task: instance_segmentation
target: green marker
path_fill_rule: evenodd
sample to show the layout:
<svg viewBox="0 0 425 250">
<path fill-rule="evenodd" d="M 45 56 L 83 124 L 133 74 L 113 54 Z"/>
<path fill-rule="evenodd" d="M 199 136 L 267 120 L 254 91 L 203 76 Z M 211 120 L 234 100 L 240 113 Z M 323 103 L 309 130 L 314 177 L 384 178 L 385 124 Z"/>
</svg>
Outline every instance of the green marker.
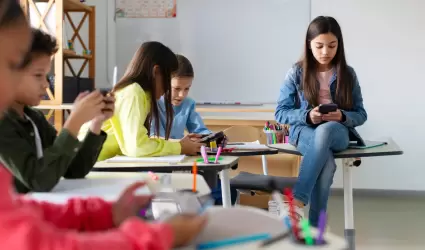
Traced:
<svg viewBox="0 0 425 250">
<path fill-rule="evenodd" d="M 306 219 L 302 219 L 301 222 L 301 226 L 304 236 L 306 245 L 313 245 L 313 239 L 311 233 L 310 227 L 309 225 L 309 221 Z"/>
</svg>

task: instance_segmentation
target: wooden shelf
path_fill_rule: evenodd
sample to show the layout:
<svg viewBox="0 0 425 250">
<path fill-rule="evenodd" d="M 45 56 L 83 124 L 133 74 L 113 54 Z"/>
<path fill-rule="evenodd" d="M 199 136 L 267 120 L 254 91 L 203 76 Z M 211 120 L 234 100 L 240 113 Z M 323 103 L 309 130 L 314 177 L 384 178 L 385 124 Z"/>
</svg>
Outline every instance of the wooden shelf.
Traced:
<svg viewBox="0 0 425 250">
<path fill-rule="evenodd" d="M 63 51 L 63 55 L 64 59 L 85 59 L 89 60 L 92 59 L 92 55 L 80 55 L 75 53 L 77 52 L 68 49 L 64 49 Z"/>
<path fill-rule="evenodd" d="M 63 0 L 64 11 L 69 11 L 74 12 L 72 11 L 85 12 L 92 12 L 92 8 L 89 6 L 83 3 L 82 3 L 78 0 Z M 48 2 L 48 0 L 38 0 L 38 2 Z"/>
</svg>

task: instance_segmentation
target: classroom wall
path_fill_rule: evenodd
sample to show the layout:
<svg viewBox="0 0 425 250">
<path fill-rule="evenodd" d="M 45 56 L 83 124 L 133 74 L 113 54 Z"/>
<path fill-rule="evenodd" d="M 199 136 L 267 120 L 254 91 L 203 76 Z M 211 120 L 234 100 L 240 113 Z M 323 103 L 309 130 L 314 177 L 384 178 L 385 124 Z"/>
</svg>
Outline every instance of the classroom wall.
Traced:
<svg viewBox="0 0 425 250">
<path fill-rule="evenodd" d="M 349 64 L 355 68 L 363 91 L 364 103 L 369 115 L 367 123 L 359 129 L 360 133 L 368 139 L 390 136 L 396 140 L 405 152 L 403 156 L 369 159 L 363 159 L 363 165 L 354 171 L 354 187 L 370 189 L 425 190 L 425 170 L 421 158 L 423 138 L 425 138 L 425 131 L 421 126 L 425 119 L 425 112 L 421 112 L 421 107 L 425 107 L 423 71 L 423 65 L 425 37 L 424 27 L 425 19 L 423 12 L 425 8 L 425 0 L 311 0 L 311 16 L 324 15 L 332 15 L 340 22 L 344 36 L 346 53 Z M 116 49 L 117 57 L 116 61 L 121 75 L 131 56 L 130 51 L 135 51 L 141 40 L 137 40 L 141 33 L 148 34 L 156 34 L 147 36 L 153 40 L 161 40 L 175 50 L 180 48 L 180 34 L 173 19 L 117 19 Z M 339 169 L 333 187 L 342 187 L 342 175 Z M 235 19 L 243 10 L 244 6 L 240 5 L 239 12 L 235 12 Z M 282 68 L 282 72 L 287 72 L 288 68 Z M 238 67 L 233 64 L 228 67 Z M 278 94 L 278 89 L 276 89 L 276 99 Z M 141 21 L 146 25 L 140 26 Z M 257 114 L 243 114 L 249 116 Z M 221 116 L 226 114 L 217 114 Z"/>
</svg>

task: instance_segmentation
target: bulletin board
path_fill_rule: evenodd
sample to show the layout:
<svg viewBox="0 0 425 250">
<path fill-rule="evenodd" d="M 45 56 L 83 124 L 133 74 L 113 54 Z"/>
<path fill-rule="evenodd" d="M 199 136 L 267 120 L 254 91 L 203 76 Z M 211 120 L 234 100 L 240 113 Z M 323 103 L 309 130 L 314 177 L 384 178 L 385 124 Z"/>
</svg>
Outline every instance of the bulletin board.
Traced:
<svg viewBox="0 0 425 250">
<path fill-rule="evenodd" d="M 115 13 L 117 18 L 176 18 L 176 0 L 116 0 L 116 4 Z"/>
</svg>

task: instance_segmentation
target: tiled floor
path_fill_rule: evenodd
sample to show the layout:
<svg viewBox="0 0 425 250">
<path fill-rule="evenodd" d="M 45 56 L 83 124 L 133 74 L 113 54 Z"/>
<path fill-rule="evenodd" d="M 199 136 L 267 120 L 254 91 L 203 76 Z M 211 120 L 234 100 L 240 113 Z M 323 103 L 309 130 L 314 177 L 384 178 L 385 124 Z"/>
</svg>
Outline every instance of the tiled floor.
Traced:
<svg viewBox="0 0 425 250">
<path fill-rule="evenodd" d="M 425 198 L 388 198 L 354 197 L 354 213 L 357 238 L 357 249 L 364 250 L 425 250 Z M 332 233 L 343 236 L 344 223 L 343 196 L 332 196 L 329 202 L 329 221 Z"/>
</svg>

